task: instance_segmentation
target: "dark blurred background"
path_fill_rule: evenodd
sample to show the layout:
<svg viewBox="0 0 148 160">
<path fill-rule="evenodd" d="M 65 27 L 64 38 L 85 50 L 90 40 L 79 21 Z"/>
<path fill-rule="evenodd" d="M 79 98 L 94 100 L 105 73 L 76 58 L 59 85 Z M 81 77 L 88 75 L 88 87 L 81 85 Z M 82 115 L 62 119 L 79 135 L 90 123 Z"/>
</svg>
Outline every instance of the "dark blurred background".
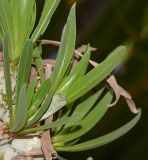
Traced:
<svg viewBox="0 0 148 160">
<path fill-rule="evenodd" d="M 85 152 L 73 153 L 74 154 L 60 153 L 69 160 L 86 160 L 86 158 L 91 156 L 96 160 L 148 160 L 148 85 L 148 0 L 62 0 L 62 1 L 55 14 L 51 22 L 51 23 L 43 37 L 44 38 L 55 40 L 60 40 L 61 33 L 71 5 L 75 2 L 77 2 L 77 40 L 76 47 L 81 46 L 79 45 L 90 43 L 94 47 L 98 48 L 97 52 L 92 53 L 92 59 L 98 62 L 105 57 L 115 48 L 120 45 L 127 45 L 127 52 L 126 57 L 122 65 L 118 69 L 115 75 L 120 85 L 121 85 L 131 93 L 138 107 L 142 108 L 142 116 L 138 124 L 129 133 L 117 140 L 109 144 L 93 150 Z M 102 135 L 119 127 L 129 121 L 134 116 L 129 111 L 123 99 L 114 107 L 110 109 L 103 119 L 95 128 L 95 129 L 88 133 L 83 139 L 84 140 Z M 44 56 L 51 56 L 53 50 L 50 46 L 44 49 Z M 42 8 L 42 4 L 38 6 L 38 11 Z"/>
</svg>

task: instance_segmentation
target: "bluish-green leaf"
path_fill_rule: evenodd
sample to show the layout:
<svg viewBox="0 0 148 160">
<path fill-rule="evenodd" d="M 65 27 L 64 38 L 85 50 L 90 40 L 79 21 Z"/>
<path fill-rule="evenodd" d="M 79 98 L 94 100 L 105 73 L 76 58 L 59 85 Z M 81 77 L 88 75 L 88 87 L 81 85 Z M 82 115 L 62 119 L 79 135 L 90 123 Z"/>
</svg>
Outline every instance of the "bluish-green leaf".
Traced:
<svg viewBox="0 0 148 160">
<path fill-rule="evenodd" d="M 27 103 L 26 90 L 26 84 L 22 85 L 22 86 L 19 93 L 18 106 L 16 110 L 16 111 L 14 119 L 14 125 L 10 130 L 13 132 L 17 132 L 21 130 L 24 126 L 27 121 L 27 117 L 28 107 Z"/>
<path fill-rule="evenodd" d="M 125 47 L 121 46 L 117 48 L 116 48 L 106 59 L 95 68 L 93 69 L 84 76 L 79 80 L 77 81 L 66 90 L 65 91 L 63 94 L 66 98 L 68 102 L 69 103 L 70 103 L 79 98 L 90 90 L 98 84 L 110 74 L 118 64 L 120 64 L 124 57 L 125 51 Z"/>
<path fill-rule="evenodd" d="M 33 33 L 31 38 L 33 42 L 36 42 L 39 37 L 43 34 L 47 27 L 52 17 L 52 16 L 54 13 L 61 0 L 46 0 L 44 3 L 44 5 L 41 17 L 37 26 Z"/>
<path fill-rule="evenodd" d="M 12 122 L 13 111 L 12 104 L 13 104 L 12 99 L 12 94 L 11 81 L 10 70 L 9 59 L 8 54 L 9 56 L 9 37 L 7 32 L 5 35 L 4 41 L 3 52 L 4 71 L 5 83 L 5 85 L 7 98 L 7 102 L 9 111 L 10 119 L 10 125 Z"/>
<path fill-rule="evenodd" d="M 125 125 L 116 130 L 112 132 L 95 139 L 91 140 L 89 140 L 89 141 L 74 145 L 75 146 L 65 147 L 67 146 L 59 148 L 58 147 L 54 148 L 58 151 L 74 152 L 78 151 L 82 151 L 92 149 L 98 147 L 99 147 L 106 144 L 111 142 L 119 138 L 125 134 L 134 127 L 139 120 L 141 115 L 141 111 L 139 111 L 139 113 L 135 116 L 137 117 L 135 117 Z"/>
</svg>

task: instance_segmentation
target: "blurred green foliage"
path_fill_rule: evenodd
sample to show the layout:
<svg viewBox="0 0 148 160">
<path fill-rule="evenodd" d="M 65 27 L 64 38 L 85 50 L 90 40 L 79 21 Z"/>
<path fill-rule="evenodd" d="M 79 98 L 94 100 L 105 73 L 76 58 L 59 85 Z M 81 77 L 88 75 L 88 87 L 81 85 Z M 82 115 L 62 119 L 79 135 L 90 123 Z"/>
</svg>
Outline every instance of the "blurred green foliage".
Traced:
<svg viewBox="0 0 148 160">
<path fill-rule="evenodd" d="M 64 154 L 70 160 L 78 159 L 83 160 L 90 156 L 94 157 L 95 160 L 104 160 L 108 159 L 121 160 L 148 160 L 148 155 L 147 151 L 148 147 L 148 127 L 147 123 L 148 119 L 148 110 L 147 106 L 148 92 L 148 1 L 146 0 L 98 0 L 79 0 L 77 7 L 77 46 L 90 42 L 91 46 L 98 48 L 97 52 L 92 53 L 92 59 L 99 62 L 102 59 L 112 50 L 119 45 L 123 44 L 128 46 L 127 56 L 124 62 L 119 67 L 116 72 L 116 76 L 119 83 L 120 84 L 131 93 L 136 103 L 142 110 L 142 118 L 137 126 L 125 136 L 108 145 L 90 151 L 72 154 Z M 131 116 L 123 100 L 121 100 L 104 118 L 100 127 L 99 123 L 96 128 L 83 139 L 85 139 L 106 133 L 125 123 L 127 118 Z M 52 21 L 43 38 L 58 40 L 60 39 L 61 32 L 71 5 L 75 0 L 63 0 L 52 20 Z M 53 48 L 49 47 L 44 49 L 45 56 L 49 56 L 49 51 L 53 51 Z M 38 6 L 38 10 L 40 10 L 42 6 Z"/>
</svg>

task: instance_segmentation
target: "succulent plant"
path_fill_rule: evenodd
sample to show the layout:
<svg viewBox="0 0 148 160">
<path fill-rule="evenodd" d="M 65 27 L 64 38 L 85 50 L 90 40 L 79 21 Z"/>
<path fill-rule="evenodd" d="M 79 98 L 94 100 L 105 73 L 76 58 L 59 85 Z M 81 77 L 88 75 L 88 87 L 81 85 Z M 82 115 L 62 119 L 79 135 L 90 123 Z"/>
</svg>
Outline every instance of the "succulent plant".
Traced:
<svg viewBox="0 0 148 160">
<path fill-rule="evenodd" d="M 60 2 L 60 0 L 45 0 L 43 10 L 39 21 L 36 26 L 36 0 L 0 0 L 0 34 L 3 45 L 2 59 L 0 63 L 0 88 L 0 96 L 1 100 L 0 105 L 0 144 L 0 152 L 4 159 L 20 159 L 26 157 L 32 158 L 35 156 L 43 157 L 48 160 L 53 158 L 62 159 L 58 154 L 58 151 L 69 152 L 73 152 L 86 150 L 101 146 L 113 141 L 128 132 L 139 120 L 141 113 L 140 109 L 137 110 L 129 94 L 117 84 L 112 74 L 112 72 L 116 67 L 124 59 L 124 55 L 126 50 L 124 46 L 120 46 L 113 50 L 106 59 L 99 64 L 90 60 L 90 54 L 92 49 L 89 44 L 82 49 L 83 55 L 80 51 L 75 50 L 76 30 L 75 3 L 71 9 L 68 18 L 63 30 L 60 42 L 48 40 L 38 40 L 46 29 L 55 10 Z M 131 110 L 137 114 L 132 120 L 120 128 L 112 132 L 98 138 L 92 139 L 86 142 L 79 142 L 82 136 L 92 129 L 100 120 L 108 110 L 113 98 L 113 90 L 118 99 L 120 95 L 124 96 Z M 45 60 L 41 58 L 42 50 L 42 44 L 46 44 L 59 45 L 58 55 L 56 61 L 52 60 Z M 81 56 L 81 58 L 74 66 L 75 55 Z M 95 66 L 92 70 L 88 71 L 88 64 L 90 63 Z M 111 89 L 107 87 L 107 83 L 110 84 Z"/>
</svg>

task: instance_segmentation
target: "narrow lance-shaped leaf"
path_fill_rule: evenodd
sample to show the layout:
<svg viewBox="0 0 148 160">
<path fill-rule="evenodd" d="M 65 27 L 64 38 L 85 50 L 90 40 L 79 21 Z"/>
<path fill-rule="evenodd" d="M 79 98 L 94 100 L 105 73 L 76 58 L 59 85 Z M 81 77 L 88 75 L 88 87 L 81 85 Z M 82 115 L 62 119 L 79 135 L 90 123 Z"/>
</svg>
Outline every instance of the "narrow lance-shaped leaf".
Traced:
<svg viewBox="0 0 148 160">
<path fill-rule="evenodd" d="M 43 65 L 43 61 L 41 56 L 42 50 L 42 46 L 40 45 L 36 47 L 33 52 L 33 58 L 36 65 L 37 69 L 38 70 L 41 81 L 42 84 L 45 80 L 44 70 Z"/>
<path fill-rule="evenodd" d="M 5 33 L 3 25 L 1 21 L 1 18 L 0 21 L 0 41 L 3 41 L 4 39 L 4 33 Z"/>
<path fill-rule="evenodd" d="M 26 90 L 26 84 L 22 85 L 22 86 L 20 90 L 18 102 L 18 106 L 15 114 L 14 121 L 14 125 L 10 130 L 13 132 L 17 132 L 21 130 L 24 126 L 27 120 L 27 115 L 28 107 L 27 103 Z"/>
<path fill-rule="evenodd" d="M 80 79 L 85 73 L 87 69 L 90 57 L 90 52 L 89 45 L 86 49 L 86 50 L 83 56 L 80 61 L 77 65 L 72 71 L 69 76 L 64 79 L 57 91 L 57 93 L 61 93 L 62 95 L 62 92 L 68 88 L 72 83 Z"/>
<path fill-rule="evenodd" d="M 27 89 L 27 100 L 28 106 L 30 106 L 32 101 L 35 90 L 36 84 L 36 80 L 34 79 L 28 84 Z"/>
<path fill-rule="evenodd" d="M 5 85 L 7 98 L 7 102 L 10 116 L 10 125 L 11 125 L 13 113 L 12 102 L 12 95 L 11 80 L 10 71 L 9 58 L 8 56 L 9 52 L 8 54 L 9 50 L 9 37 L 7 32 L 5 35 L 4 41 L 3 52 L 4 71 L 5 83 Z"/>
<path fill-rule="evenodd" d="M 23 35 L 24 37 L 22 38 L 26 39 L 30 37 L 29 36 L 32 31 L 33 30 L 36 18 L 36 1 L 34 0 L 24 0 L 19 2 L 20 5 L 19 9 L 21 9 L 23 10 L 20 10 L 20 14 L 21 12 L 19 19 L 20 17 L 19 23 L 21 26 L 20 27 L 22 28 L 20 28 L 23 32 L 24 30 L 24 35 Z M 24 17 L 26 19 L 23 19 L 23 15 Z M 20 24 L 21 23 L 22 21 L 22 24 Z"/>
<path fill-rule="evenodd" d="M 33 98 L 32 103 L 33 106 L 37 106 L 37 108 L 39 104 L 40 105 L 43 100 L 44 98 L 45 100 L 45 97 L 50 88 L 50 79 L 47 79 L 39 88 L 36 92 Z"/>
<path fill-rule="evenodd" d="M 113 95 L 109 92 L 104 95 L 104 96 L 95 106 L 88 114 L 87 116 L 78 123 L 78 126 L 80 126 L 80 128 L 76 130 L 68 132 L 67 134 L 60 134 L 55 137 L 54 136 L 53 142 L 63 142 L 63 143 L 74 140 L 75 139 L 80 137 L 85 134 L 90 130 L 97 124 L 107 111 L 108 109 L 108 105 L 109 105 L 111 101 L 113 96 L 111 96 Z"/>
<path fill-rule="evenodd" d="M 65 117 L 53 122 L 49 124 L 44 125 L 33 128 L 27 129 L 20 132 L 20 134 L 32 133 L 33 132 L 42 131 L 52 128 L 54 129 L 55 127 L 59 127 L 67 123 L 68 122 L 78 121 L 76 120 L 80 117 L 76 116 L 72 116 L 70 117 Z"/>
<path fill-rule="evenodd" d="M 61 147 L 55 147 L 57 151 L 62 151 L 71 152 L 82 151 L 91 149 L 104 145 L 113 141 L 117 139 L 125 134 L 134 127 L 139 120 L 141 115 L 141 109 L 138 114 L 129 122 L 125 125 L 118 129 L 112 132 L 98 138 L 91 140 L 89 140 L 89 141 L 74 145 L 75 146 L 66 147 L 66 146 L 59 148 Z"/>
<path fill-rule="evenodd" d="M 16 63 L 18 59 L 19 59 L 21 50 L 23 46 L 26 39 L 28 39 L 33 29 L 35 23 L 36 15 L 36 5 L 35 0 L 22 0 L 24 1 L 16 0 L 12 0 L 8 3 L 10 3 L 11 13 L 12 14 L 13 28 L 14 34 L 13 39 L 14 43 L 13 54 L 13 58 Z"/>
<path fill-rule="evenodd" d="M 75 10 L 75 5 L 73 5 L 69 14 L 67 22 L 65 26 L 62 34 L 61 43 L 58 54 L 56 61 L 55 68 L 54 66 L 53 76 L 51 80 L 52 86 L 53 93 L 55 91 L 61 82 L 61 81 L 67 70 L 70 64 L 73 54 L 75 44 L 76 34 L 76 27 Z"/>
<path fill-rule="evenodd" d="M 17 105 L 18 95 L 19 97 L 20 88 L 21 88 L 23 84 L 27 83 L 27 80 L 28 82 L 31 66 L 32 58 L 33 44 L 31 40 L 26 40 L 26 43 L 25 41 L 24 47 L 22 51 L 19 63 L 19 65 L 17 79 L 16 94 L 16 103 Z"/>
<path fill-rule="evenodd" d="M 19 44 L 17 44 L 18 42 L 19 37 L 20 39 L 19 34 L 19 28 L 18 30 L 19 26 L 19 14 L 20 16 L 19 11 L 19 1 L 21 0 L 10 0 L 9 4 L 10 2 L 10 5 L 12 18 L 13 26 L 14 38 L 13 36 L 14 44 L 15 46 Z"/>
<path fill-rule="evenodd" d="M 57 7 L 61 0 L 46 0 L 44 4 L 43 11 L 41 17 L 37 26 L 31 37 L 32 41 L 35 42 L 36 42 L 39 37 L 43 34 L 49 23 L 52 17 L 52 16 L 54 13 Z"/>
<path fill-rule="evenodd" d="M 31 34 L 35 25 L 36 19 L 36 4 L 35 2 L 32 15 L 29 26 L 28 30 L 27 37 L 31 37 Z"/>
<path fill-rule="evenodd" d="M 35 1 L 36 0 L 25 0 L 21 1 L 19 0 L 19 7 L 18 5 L 19 9 L 19 23 L 18 21 L 19 25 L 19 31 L 21 34 L 21 31 L 24 31 L 22 37 L 23 35 L 23 38 L 24 40 L 24 36 L 25 38 L 27 34 L 25 33 L 28 33 L 28 28 L 31 26 L 29 26 L 32 19 L 32 15 L 34 11 Z M 24 30 L 25 29 L 27 30 Z"/>
<path fill-rule="evenodd" d="M 18 39 L 18 43 L 17 45 L 18 47 L 16 51 L 15 50 L 16 57 L 18 56 L 19 58 L 19 53 L 21 50 L 26 39 L 29 39 L 28 30 L 29 30 L 31 26 L 30 23 L 32 19 L 32 16 L 34 13 L 35 0 L 22 0 L 24 1 L 19 1 L 19 13 L 18 28 L 19 36 L 21 33 L 21 36 L 17 37 L 20 39 Z M 32 31 L 34 26 L 35 25 L 32 25 Z"/>
<path fill-rule="evenodd" d="M 102 88 L 102 89 L 95 93 L 85 99 L 78 105 L 76 107 L 72 114 L 74 117 L 74 115 L 78 115 L 80 118 L 76 123 L 75 125 L 78 126 L 76 125 L 80 125 L 78 124 L 82 122 L 80 121 L 84 119 L 83 118 L 87 115 L 85 114 L 89 114 L 89 112 L 96 102 L 103 91 L 104 88 Z M 67 129 L 67 127 L 71 126 L 71 128 L 73 124 L 72 124 L 68 122 L 67 123 L 63 128 L 63 131 Z"/>
<path fill-rule="evenodd" d="M 0 20 L 2 21 L 0 21 L 2 24 L 0 25 L 4 27 L 3 28 L 4 33 L 8 32 L 10 41 L 10 45 L 9 49 L 12 49 L 13 47 L 13 33 L 14 35 L 13 30 L 13 26 L 11 14 L 10 5 L 9 0 L 4 0 L 6 1 L 0 0 Z M 12 58 L 12 54 L 10 51 L 9 55 L 10 61 Z"/>
<path fill-rule="evenodd" d="M 10 8 L 9 0 L 4 0 L 6 1 L 0 0 L 0 16 L 1 22 L 3 25 L 4 31 L 9 33 L 10 38 L 12 41 L 11 37 L 12 38 L 11 36 L 13 36 L 13 29 L 12 20 Z"/>
<path fill-rule="evenodd" d="M 112 72 L 113 70 L 123 59 L 125 51 L 125 47 L 121 46 L 117 48 L 106 58 L 106 59 L 95 68 L 93 69 L 89 72 L 83 77 L 79 80 L 77 81 L 66 90 L 65 91 L 63 94 L 66 98 L 68 102 L 69 103 L 70 103 L 77 99 L 83 95 L 94 87 L 98 84 Z"/>
<path fill-rule="evenodd" d="M 50 94 L 48 94 L 48 95 L 45 99 L 41 105 L 41 107 L 29 118 L 27 122 L 26 127 L 28 127 L 32 125 L 36 122 L 39 121 L 47 109 L 52 99 L 52 95 Z"/>
<path fill-rule="evenodd" d="M 68 105 L 65 109 L 66 111 L 63 110 L 62 112 L 66 112 L 61 114 L 63 115 L 57 119 L 68 117 L 70 115 L 72 108 L 71 104 L 69 107 Z M 59 126 L 61 127 L 56 127 L 54 130 L 54 136 L 55 136 L 60 132 L 63 127 L 64 126 Z"/>
<path fill-rule="evenodd" d="M 47 95 L 48 92 L 50 88 L 50 79 L 47 79 L 40 87 L 36 92 L 33 97 L 31 106 L 29 110 L 28 117 L 31 117 L 32 115 L 33 114 L 38 110 L 39 106 L 40 106 Z"/>
</svg>

